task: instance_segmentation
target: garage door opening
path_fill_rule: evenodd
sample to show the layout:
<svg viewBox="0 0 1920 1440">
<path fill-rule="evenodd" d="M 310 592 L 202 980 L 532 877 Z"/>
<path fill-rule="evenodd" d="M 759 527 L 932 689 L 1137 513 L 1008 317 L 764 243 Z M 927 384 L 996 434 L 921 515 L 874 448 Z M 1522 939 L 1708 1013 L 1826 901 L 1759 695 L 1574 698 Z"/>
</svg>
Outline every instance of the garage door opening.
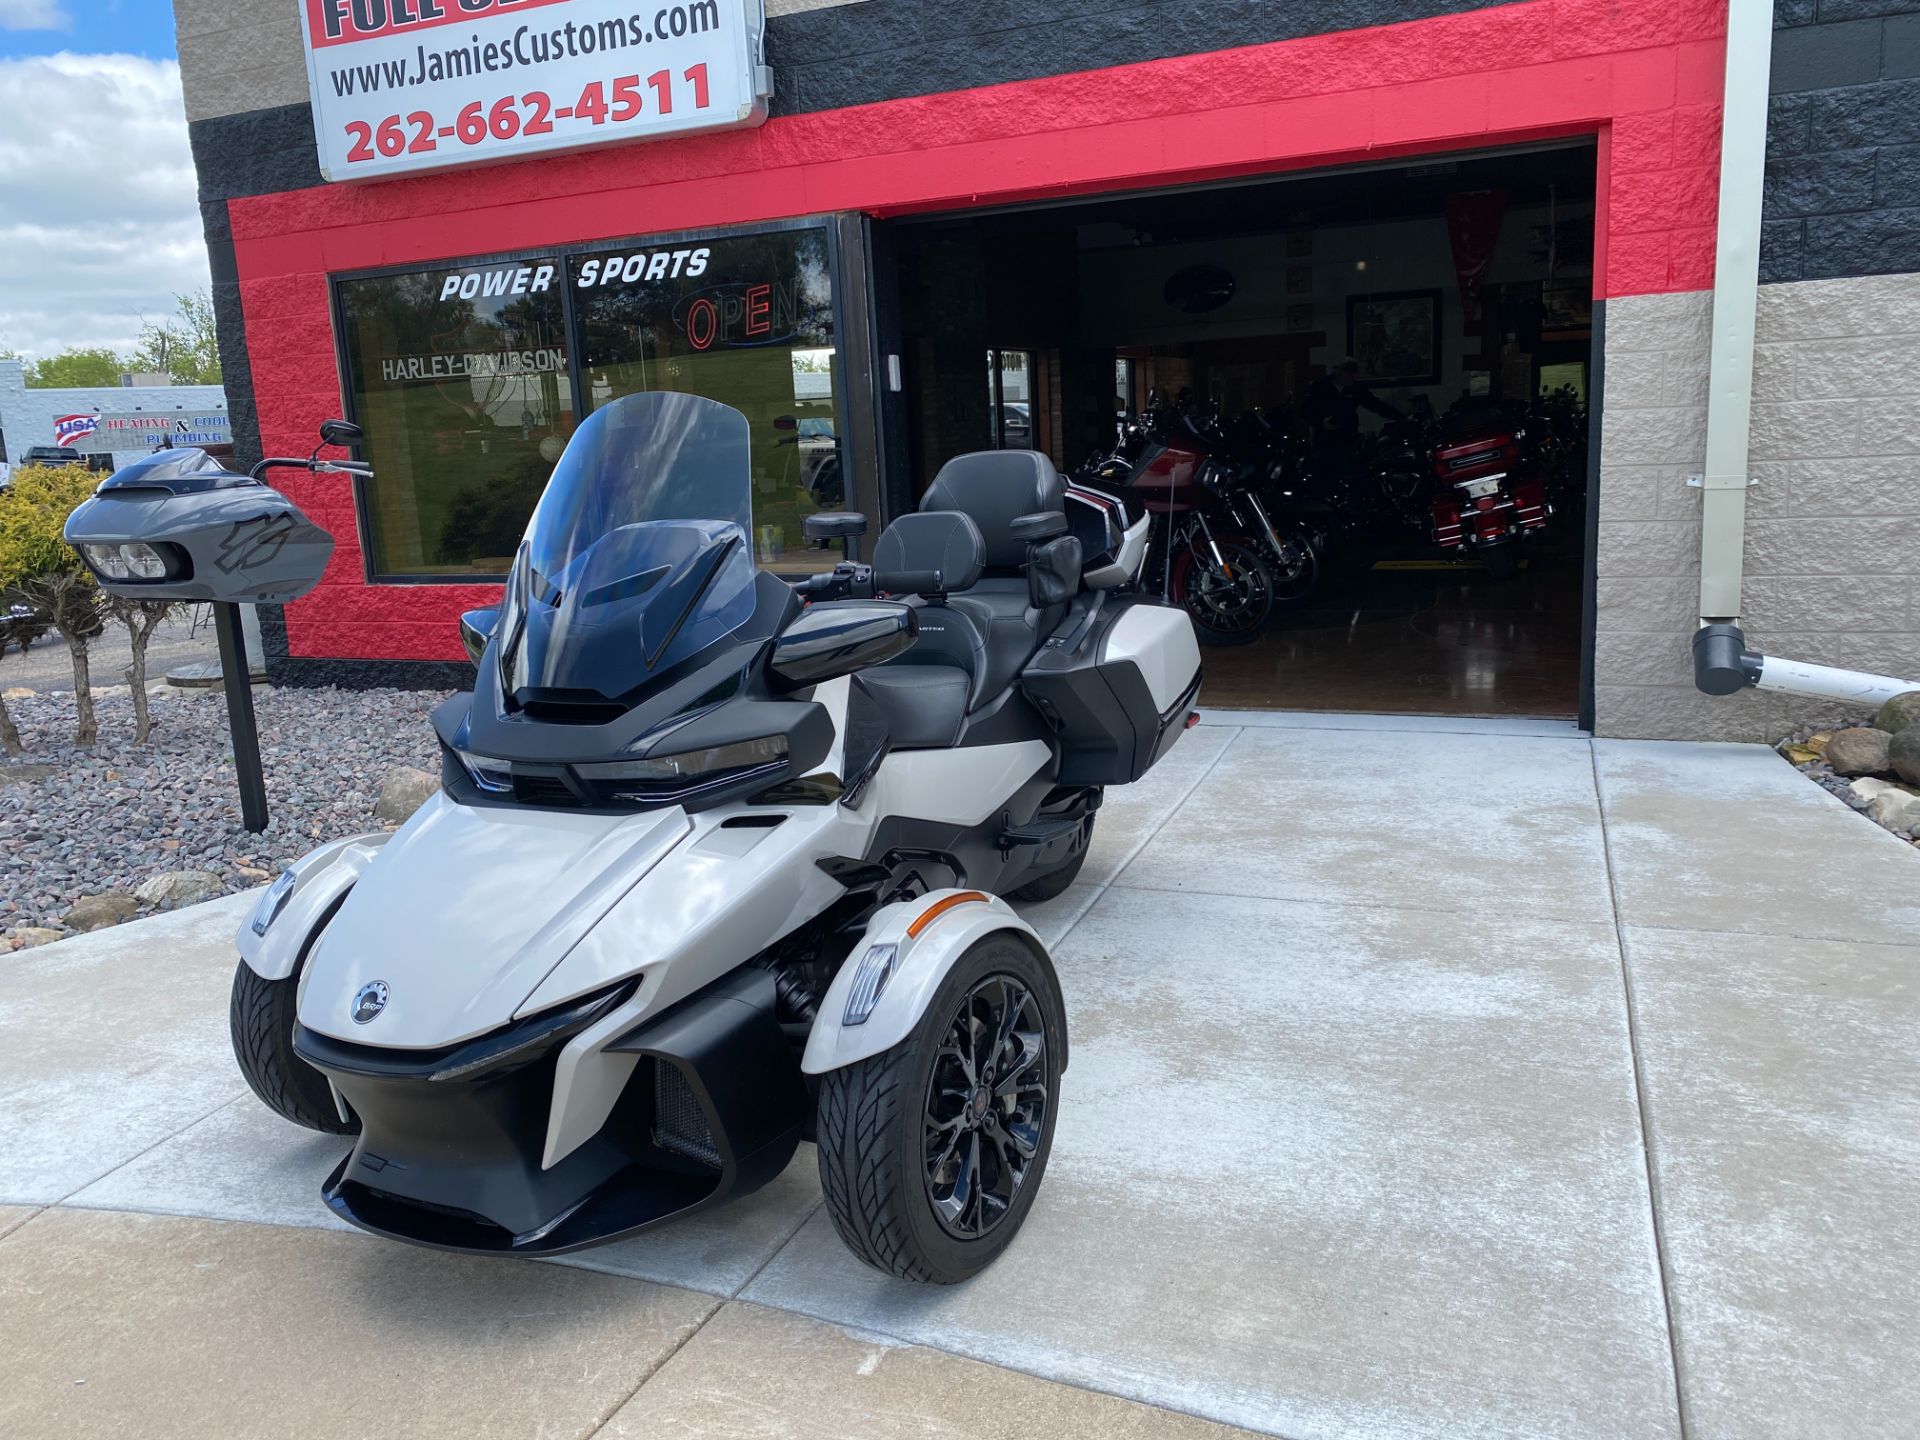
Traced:
<svg viewBox="0 0 1920 1440">
<path fill-rule="evenodd" d="M 1584 144 L 1005 211 L 896 221 L 882 228 L 898 292 L 882 291 L 882 326 L 902 364 L 889 418 L 888 484 L 895 508 L 909 507 L 951 455 L 992 446 L 1038 448 L 1067 473 L 1161 511 L 1156 584 L 1205 608 L 1219 643 L 1206 651 L 1206 699 L 1215 706 L 1469 715 L 1573 716 L 1579 712 L 1587 566 L 1588 408 L 1592 387 L 1595 149 Z M 1257 574 L 1243 547 L 1266 537 Z"/>
</svg>

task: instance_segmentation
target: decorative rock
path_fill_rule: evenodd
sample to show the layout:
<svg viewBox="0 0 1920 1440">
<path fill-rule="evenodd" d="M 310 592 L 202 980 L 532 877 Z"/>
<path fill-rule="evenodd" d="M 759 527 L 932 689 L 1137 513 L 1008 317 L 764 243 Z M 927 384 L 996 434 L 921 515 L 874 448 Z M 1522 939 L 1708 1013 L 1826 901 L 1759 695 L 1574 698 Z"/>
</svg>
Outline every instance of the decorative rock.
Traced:
<svg viewBox="0 0 1920 1440">
<path fill-rule="evenodd" d="M 1920 690 L 1900 693 L 1882 704 L 1874 719 L 1874 726 L 1890 734 L 1895 734 L 1920 722 Z"/>
<path fill-rule="evenodd" d="M 254 867 L 246 866 L 238 866 L 235 873 L 243 879 L 255 883 L 262 883 L 272 878 L 268 871 Z"/>
<path fill-rule="evenodd" d="M 1899 783 L 1877 778 L 1866 777 L 1853 780 L 1849 788 L 1852 795 L 1863 805 L 1868 804 L 1880 794 L 1891 792 L 1913 794 L 1912 789 Z"/>
<path fill-rule="evenodd" d="M 404 822 L 441 788 L 438 778 L 424 771 L 408 767 L 398 767 L 387 772 L 383 779 L 379 797 L 374 807 L 376 818 L 393 823 Z"/>
<path fill-rule="evenodd" d="M 61 931 L 45 927 L 25 926 L 18 929 L 13 933 L 21 948 L 29 948 L 53 942 L 63 938 Z"/>
<path fill-rule="evenodd" d="M 1913 832 L 1920 829 L 1920 798 L 1900 791 L 1886 791 L 1876 797 L 1868 806 L 1868 814 L 1875 822 L 1890 830 Z"/>
<path fill-rule="evenodd" d="M 1893 735 L 1889 743 L 1889 763 L 1892 770 L 1904 780 L 1912 784 L 1920 784 L 1920 722 L 1908 726 Z"/>
<path fill-rule="evenodd" d="M 1854 727 L 1836 731 L 1825 746 L 1824 757 L 1835 773 L 1848 776 L 1875 774 L 1889 769 L 1889 743 L 1892 737 L 1886 731 L 1869 727 Z"/>
<path fill-rule="evenodd" d="M 218 876 L 206 871 L 194 870 L 166 871 L 151 877 L 136 888 L 134 896 L 142 904 L 168 906 L 191 904 L 212 898 L 224 892 Z"/>
<path fill-rule="evenodd" d="M 81 896 L 62 919 L 66 927 L 77 932 L 88 932 L 117 924 L 133 917 L 138 912 L 139 902 L 129 895 L 113 893 L 99 895 Z"/>
</svg>

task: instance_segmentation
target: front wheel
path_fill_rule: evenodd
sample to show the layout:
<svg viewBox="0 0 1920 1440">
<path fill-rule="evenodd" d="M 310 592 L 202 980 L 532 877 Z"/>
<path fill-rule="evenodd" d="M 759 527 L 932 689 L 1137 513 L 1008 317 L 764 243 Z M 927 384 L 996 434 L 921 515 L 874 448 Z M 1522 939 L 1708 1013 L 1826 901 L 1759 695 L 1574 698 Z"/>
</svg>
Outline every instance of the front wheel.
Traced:
<svg viewBox="0 0 1920 1440">
<path fill-rule="evenodd" d="M 1199 643 L 1212 646 L 1247 644 L 1257 638 L 1270 624 L 1275 606 L 1271 576 L 1253 545 L 1238 537 L 1218 536 L 1211 543 L 1201 536 L 1182 546 L 1173 559 L 1168 582 L 1169 597 L 1190 614 Z"/>
<path fill-rule="evenodd" d="M 244 1078 L 257 1096 L 280 1116 L 308 1129 L 334 1134 L 358 1134 L 359 1121 L 342 1121 L 326 1078 L 294 1053 L 292 1043 L 299 972 L 282 980 L 262 979 L 242 960 L 235 974 L 230 1003 L 230 1026 L 233 1051 Z"/>
<path fill-rule="evenodd" d="M 1023 935 L 1001 930 L 978 941 L 955 962 L 911 1035 L 887 1052 L 821 1076 L 817 1116 L 818 1160 L 826 1207 L 842 1239 L 862 1261 L 896 1277 L 937 1284 L 954 1284 L 981 1272 L 1010 1244 L 1034 1202 L 1050 1150 L 1065 1043 L 1064 1012 L 1056 978 L 1044 957 Z"/>
</svg>

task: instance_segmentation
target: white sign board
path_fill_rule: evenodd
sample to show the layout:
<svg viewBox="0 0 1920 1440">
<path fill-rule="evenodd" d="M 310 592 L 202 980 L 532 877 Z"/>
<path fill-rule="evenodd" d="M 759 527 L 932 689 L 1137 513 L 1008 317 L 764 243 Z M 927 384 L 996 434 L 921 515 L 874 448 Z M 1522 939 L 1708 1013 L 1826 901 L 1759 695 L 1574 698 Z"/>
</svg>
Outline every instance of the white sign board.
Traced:
<svg viewBox="0 0 1920 1440">
<path fill-rule="evenodd" d="M 379 177 L 720 128 L 757 125 L 766 118 L 771 79 L 763 63 L 764 0 L 337 0 L 301 0 L 320 170 L 332 182 Z"/>
</svg>

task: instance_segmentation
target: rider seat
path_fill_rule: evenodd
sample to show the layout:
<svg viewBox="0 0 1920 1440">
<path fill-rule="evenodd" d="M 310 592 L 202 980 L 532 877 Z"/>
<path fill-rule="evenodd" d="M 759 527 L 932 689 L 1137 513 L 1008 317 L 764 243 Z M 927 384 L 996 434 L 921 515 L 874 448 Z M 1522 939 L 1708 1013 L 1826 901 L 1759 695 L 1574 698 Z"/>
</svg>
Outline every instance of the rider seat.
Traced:
<svg viewBox="0 0 1920 1440">
<path fill-rule="evenodd" d="M 879 573 L 940 569 L 946 593 L 924 597 L 919 606 L 919 639 L 904 656 L 861 673 L 862 686 L 888 714 L 893 743 L 902 749 L 952 745 L 966 718 L 1005 693 L 1062 617 L 1080 576 L 1080 542 L 1067 535 L 1036 545 L 1014 533 L 1014 520 L 1042 511 L 1064 511 L 1065 484 L 1045 456 L 1033 451 L 992 451 L 959 456 L 944 465 L 914 514 L 900 517 L 879 537 L 872 562 Z"/>
</svg>

